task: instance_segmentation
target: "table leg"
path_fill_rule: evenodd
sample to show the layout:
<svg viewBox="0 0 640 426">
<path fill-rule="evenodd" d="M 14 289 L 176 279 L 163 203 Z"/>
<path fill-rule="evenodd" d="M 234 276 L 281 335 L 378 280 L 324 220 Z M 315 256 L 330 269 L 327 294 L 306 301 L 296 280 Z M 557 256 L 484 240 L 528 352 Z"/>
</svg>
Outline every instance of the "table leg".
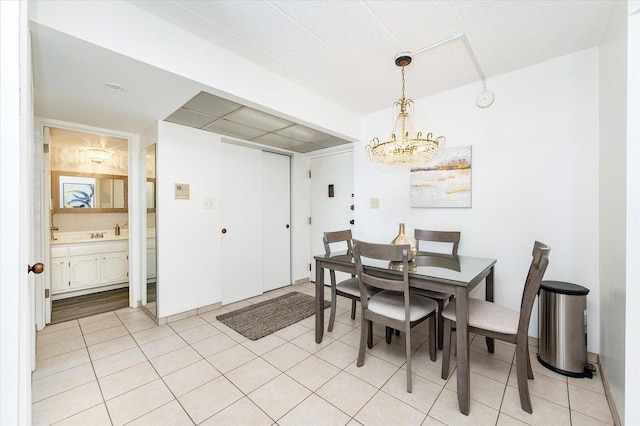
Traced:
<svg viewBox="0 0 640 426">
<path fill-rule="evenodd" d="M 323 339 L 324 325 L 324 268 L 320 266 L 319 262 L 316 260 L 316 280 L 315 278 L 316 286 L 315 320 L 316 332 L 316 338 L 315 336 L 316 343 L 321 343 Z"/>
<path fill-rule="evenodd" d="M 488 276 L 487 276 L 485 280 L 486 290 L 486 296 L 485 300 L 487 301 L 494 302 L 494 268 L 492 267 L 490 272 Z M 486 342 L 487 348 L 489 353 L 494 353 L 494 339 L 492 338 L 486 337 Z"/>
<path fill-rule="evenodd" d="M 468 295 L 466 287 L 460 286 L 456 290 L 456 349 L 457 371 L 457 390 L 460 412 L 463 414 L 468 415 L 470 411 L 470 367 L 469 350 L 468 327 L 469 314 L 468 305 Z"/>
</svg>

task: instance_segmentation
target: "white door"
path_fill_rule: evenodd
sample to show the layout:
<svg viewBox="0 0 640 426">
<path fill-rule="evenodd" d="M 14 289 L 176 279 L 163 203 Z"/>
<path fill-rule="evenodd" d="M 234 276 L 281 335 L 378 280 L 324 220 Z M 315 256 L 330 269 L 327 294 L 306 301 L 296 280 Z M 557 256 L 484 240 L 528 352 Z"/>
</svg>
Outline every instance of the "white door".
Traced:
<svg viewBox="0 0 640 426">
<path fill-rule="evenodd" d="M 33 287 L 33 274 L 28 274 L 27 265 L 34 262 L 34 256 L 31 245 L 33 216 L 30 201 L 33 189 L 31 185 L 32 139 L 32 121 L 33 115 L 31 86 L 29 78 L 31 69 L 28 38 L 28 28 L 26 2 L 0 2 L 0 94 L 0 204 L 0 223 L 2 235 L 0 239 L 0 283 L 0 352 L 0 424 L 31 424 L 31 373 L 35 351 L 35 325 Z"/>
<path fill-rule="evenodd" d="M 222 303 L 226 304 L 258 295 L 263 293 L 262 224 L 262 151 L 228 143 L 222 143 L 221 166 L 221 197 L 220 206 L 221 210 L 222 272 Z"/>
<path fill-rule="evenodd" d="M 262 177 L 263 221 L 263 290 L 268 291 L 291 284 L 290 259 L 290 156 L 278 154 L 263 151 L 262 158 L 263 162 Z"/>
<path fill-rule="evenodd" d="M 310 160 L 311 176 L 310 192 L 311 196 L 311 255 L 316 255 L 324 252 L 322 238 L 324 232 L 353 229 L 354 212 L 351 207 L 354 205 L 353 190 L 353 153 L 350 151 L 342 153 L 314 158 Z M 315 281 L 315 262 L 311 259 L 312 268 L 311 277 Z M 337 280 L 348 278 L 346 274 L 337 273 Z M 329 283 L 329 276 L 325 273 L 325 283 Z M 329 191 L 329 185 L 332 185 L 332 195 Z"/>
</svg>

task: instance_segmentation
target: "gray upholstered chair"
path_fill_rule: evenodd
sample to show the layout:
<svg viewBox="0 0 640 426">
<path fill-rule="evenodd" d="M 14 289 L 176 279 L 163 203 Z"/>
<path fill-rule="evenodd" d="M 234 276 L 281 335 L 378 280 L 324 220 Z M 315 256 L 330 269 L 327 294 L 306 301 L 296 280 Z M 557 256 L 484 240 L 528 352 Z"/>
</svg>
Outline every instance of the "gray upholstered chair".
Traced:
<svg viewBox="0 0 640 426">
<path fill-rule="evenodd" d="M 351 314 L 351 318 L 355 320 L 356 310 L 356 302 L 360 301 L 360 297 L 359 279 L 352 275 L 352 277 L 337 283 L 336 278 L 335 270 L 329 270 L 330 274 L 331 290 L 331 307 L 330 318 L 328 328 L 328 332 L 332 331 L 334 326 L 335 320 L 337 300 L 337 296 L 342 296 L 352 300 Z M 340 250 L 346 249 L 348 254 L 353 254 L 352 243 L 352 235 L 350 230 L 343 230 L 345 231 L 325 232 L 323 238 L 323 242 L 326 254 L 329 255 L 331 252 L 331 245 L 336 244 L 343 243 Z"/>
<path fill-rule="evenodd" d="M 421 251 L 420 242 L 425 242 L 446 243 L 443 245 L 450 245 L 452 255 L 457 255 L 457 252 L 460 239 L 461 233 L 456 231 L 438 231 L 415 229 L 414 236 L 418 252 Z M 443 324 L 442 313 L 446 301 L 454 299 L 452 294 L 420 289 L 414 289 L 415 293 L 434 299 L 438 305 L 437 329 L 438 337 L 438 348 L 443 349 Z M 438 244 L 438 249 L 440 248 L 441 244 Z"/>
<path fill-rule="evenodd" d="M 493 303 L 469 297 L 469 332 L 516 344 L 516 367 L 519 392 L 522 409 L 529 413 L 533 413 L 528 387 L 527 379 L 533 379 L 528 348 L 528 328 L 533 305 L 548 264 L 548 259 L 550 248 L 544 244 L 536 241 L 532 253 L 532 261 L 525 282 L 520 310 L 516 311 Z M 442 365 L 442 378 L 446 379 L 448 375 L 450 351 L 451 333 L 452 327 L 456 320 L 456 304 L 455 300 L 449 303 L 442 313 L 444 320 L 444 345 Z"/>
<path fill-rule="evenodd" d="M 372 348 L 372 322 L 379 323 L 389 328 L 405 331 L 405 336 L 407 380 L 407 392 L 412 392 L 411 359 L 411 327 L 429 318 L 429 325 L 430 333 L 429 340 L 431 360 L 436 361 L 435 334 L 435 312 L 438 305 L 433 300 L 409 292 L 408 263 L 410 245 L 378 244 L 354 240 L 354 255 L 361 296 L 361 336 L 357 366 L 361 367 L 364 363 L 366 347 Z M 402 266 L 402 274 L 382 274 L 365 270 L 363 266 L 363 258 L 385 261 L 384 266 L 390 262 L 400 262 Z M 378 291 L 367 297 L 370 288 Z"/>
</svg>

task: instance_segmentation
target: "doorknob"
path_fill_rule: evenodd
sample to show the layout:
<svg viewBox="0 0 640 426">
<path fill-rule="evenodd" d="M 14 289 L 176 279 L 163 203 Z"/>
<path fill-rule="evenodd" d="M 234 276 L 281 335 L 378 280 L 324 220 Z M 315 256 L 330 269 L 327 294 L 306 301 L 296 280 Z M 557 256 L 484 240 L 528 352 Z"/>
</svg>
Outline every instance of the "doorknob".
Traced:
<svg viewBox="0 0 640 426">
<path fill-rule="evenodd" d="M 32 272 L 35 274 L 41 274 L 44 270 L 44 264 L 39 262 L 37 264 L 36 262 L 33 266 L 29 265 L 28 266 L 28 273 L 31 272 Z"/>
<path fill-rule="evenodd" d="M 290 225 L 288 224 L 287 223 L 286 228 L 289 229 Z"/>
<path fill-rule="evenodd" d="M 222 234 L 226 234 L 227 233 L 227 229 L 225 228 L 224 228 L 221 230 Z"/>
</svg>

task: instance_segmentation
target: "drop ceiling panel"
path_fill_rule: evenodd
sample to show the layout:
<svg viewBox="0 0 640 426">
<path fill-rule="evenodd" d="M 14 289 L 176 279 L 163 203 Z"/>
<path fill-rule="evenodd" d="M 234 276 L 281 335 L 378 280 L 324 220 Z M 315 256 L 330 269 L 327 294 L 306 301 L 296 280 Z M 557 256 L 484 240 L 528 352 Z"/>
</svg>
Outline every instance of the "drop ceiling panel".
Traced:
<svg viewBox="0 0 640 426">
<path fill-rule="evenodd" d="M 267 132 L 271 132 L 292 125 L 293 123 L 289 121 L 248 107 L 244 107 L 232 113 L 225 117 L 228 120 L 237 123 L 253 127 Z"/>
<path fill-rule="evenodd" d="M 242 105 L 205 92 L 201 92 L 183 106 L 183 108 L 220 118 L 242 107 Z"/>
<path fill-rule="evenodd" d="M 304 145 L 306 143 L 299 141 L 276 134 L 270 133 L 258 137 L 253 139 L 253 141 L 261 143 L 268 145 L 286 149 L 295 150 L 296 147 Z"/>
<path fill-rule="evenodd" d="M 182 108 L 174 112 L 164 120 L 170 122 L 177 124 L 197 128 L 202 128 L 216 120 L 216 118 L 198 113 L 187 109 Z"/>
<path fill-rule="evenodd" d="M 256 129 L 221 119 L 202 129 L 205 130 L 230 136 L 237 137 L 241 139 L 251 139 L 261 135 L 265 133 L 264 131 Z"/>
<path fill-rule="evenodd" d="M 327 139 L 327 135 L 321 132 L 316 131 L 307 127 L 300 125 L 296 125 L 277 131 L 276 133 L 284 137 L 291 138 L 304 142 L 317 142 L 322 140 Z"/>
</svg>

